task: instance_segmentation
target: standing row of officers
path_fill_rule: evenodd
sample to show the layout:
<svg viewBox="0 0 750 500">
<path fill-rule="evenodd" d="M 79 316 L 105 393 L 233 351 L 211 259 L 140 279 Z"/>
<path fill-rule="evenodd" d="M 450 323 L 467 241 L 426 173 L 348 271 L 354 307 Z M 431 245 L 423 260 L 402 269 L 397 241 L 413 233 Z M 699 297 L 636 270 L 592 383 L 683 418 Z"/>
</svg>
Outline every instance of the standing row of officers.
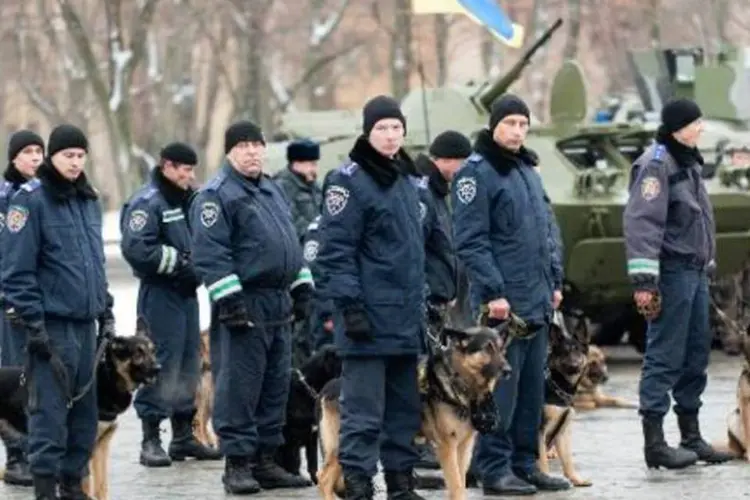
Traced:
<svg viewBox="0 0 750 500">
<path fill-rule="evenodd" d="M 493 104 L 488 127 L 479 132 L 473 145 L 458 132 L 446 131 L 414 162 L 403 149 L 407 122 L 395 100 L 379 95 L 363 108 L 362 134 L 354 143 L 347 162 L 327 176 L 321 190 L 316 183 L 317 144 L 295 141 L 288 150 L 290 168 L 273 179 L 263 173 L 266 144 L 261 130 L 249 121 L 234 123 L 225 133 L 225 159 L 217 174 L 197 191 L 192 191 L 197 154 L 185 143 L 166 145 L 150 181 L 126 202 L 121 215 L 122 253 L 141 282 L 136 311 L 149 323 L 162 371 L 156 384 L 138 391 L 134 406 L 144 428 L 140 463 L 156 467 L 189 457 L 206 460 L 225 458 L 224 487 L 228 493 L 251 494 L 266 489 L 310 486 L 309 480 L 285 471 L 273 460 L 282 437 L 292 364 L 292 326 L 307 320 L 306 350 L 333 342 L 342 360 L 341 451 L 347 499 L 373 499 L 373 476 L 382 462 L 390 499 L 417 500 L 413 472 L 421 456 L 413 441 L 420 427 L 420 399 L 417 381 L 417 357 L 426 354 L 425 308 L 449 311 L 453 322 L 466 326 L 483 309 L 492 325 L 508 320 L 512 310 L 537 334 L 512 341 L 507 352 L 513 376 L 499 383 L 495 393 L 501 425 L 497 431 L 480 437 L 473 464 L 487 495 L 515 495 L 570 488 L 565 480 L 544 474 L 536 466 L 537 441 L 544 397 L 544 372 L 551 315 L 562 303 L 563 255 L 559 230 L 541 181 L 537 155 L 523 145 L 531 122 L 528 106 L 517 96 L 505 95 Z M 80 129 L 64 124 L 53 130 L 46 146 L 36 134 L 23 130 L 10 139 L 8 171 L 0 193 L 4 222 L 0 240 L 4 310 L 2 365 L 25 364 L 30 392 L 28 440 L 8 444 L 7 482 L 33 483 L 37 499 L 86 499 L 80 487 L 97 432 L 96 392 L 84 390 L 94 371 L 97 341 L 114 336 L 113 302 L 105 274 L 100 203 L 84 172 L 89 143 Z M 698 460 L 725 461 L 700 437 L 697 420 L 709 349 L 706 279 L 715 251 L 710 202 L 701 181 L 695 146 L 700 130 L 700 109 L 684 99 L 665 106 L 658 140 L 634 164 L 625 223 L 629 271 L 635 286 L 635 301 L 650 321 L 640 395 L 648 466 L 684 467 Z M 221 444 L 218 452 L 195 442 L 191 430 L 199 371 L 199 316 L 196 289 L 205 284 L 211 303 L 211 363 L 215 381 L 214 428 Z M 673 389 L 683 440 L 679 449 L 667 447 L 661 429 Z M 160 423 L 169 418 L 173 437 L 167 452 L 160 443 Z M 62 361 L 68 386 L 62 387 L 57 360 Z"/>
</svg>

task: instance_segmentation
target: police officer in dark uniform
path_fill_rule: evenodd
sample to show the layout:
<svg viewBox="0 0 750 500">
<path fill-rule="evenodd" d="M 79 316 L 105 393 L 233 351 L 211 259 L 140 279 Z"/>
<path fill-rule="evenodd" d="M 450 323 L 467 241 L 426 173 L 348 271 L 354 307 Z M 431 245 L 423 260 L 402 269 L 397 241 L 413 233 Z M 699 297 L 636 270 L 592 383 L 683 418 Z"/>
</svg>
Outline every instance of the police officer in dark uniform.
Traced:
<svg viewBox="0 0 750 500">
<path fill-rule="evenodd" d="M 291 142 L 287 148 L 287 156 L 288 166 L 274 177 L 275 181 L 284 192 L 290 206 L 294 225 L 300 240 L 303 239 L 307 226 L 318 216 L 322 195 L 321 189 L 317 182 L 318 164 L 320 157 L 320 148 L 318 144 L 308 139 L 300 139 Z"/>
<path fill-rule="evenodd" d="M 543 404 L 549 324 L 553 311 L 562 301 L 562 272 L 560 251 L 555 238 L 556 221 L 550 215 L 540 177 L 534 169 L 538 162 L 536 154 L 525 147 L 524 142 L 529 126 L 529 108 L 520 98 L 506 93 L 492 105 L 489 128 L 479 132 L 472 154 L 458 172 L 452 184 L 453 221 L 456 252 L 466 267 L 471 285 L 472 303 L 477 311 L 483 305 L 492 323 L 507 320 L 511 311 L 528 325 L 531 335 L 513 339 L 508 347 L 506 356 L 513 370 L 509 379 L 500 381 L 495 390 L 495 400 L 501 414 L 501 427 L 498 431 L 480 436 L 476 457 L 476 467 L 481 476 L 485 494 L 494 495 L 532 494 L 539 490 L 561 490 L 571 487 L 567 481 L 544 474 L 535 466 Z"/>
<path fill-rule="evenodd" d="M 4 180 L 0 186 L 0 238 L 2 238 L 6 214 L 10 200 L 20 186 L 35 176 L 36 172 L 44 157 L 44 141 L 39 135 L 29 130 L 20 130 L 11 136 L 8 146 L 8 166 L 4 174 Z M 26 439 L 11 441 L 6 439 L 4 443 L 6 447 L 6 463 L 3 481 L 7 484 L 27 486 L 31 486 L 32 482 L 25 451 Z M 17 366 L 23 364 L 24 357 L 23 350 L 25 343 L 25 332 L 13 326 L 3 317 L 0 327 L 0 366 Z"/>
<path fill-rule="evenodd" d="M 422 314 L 424 279 L 424 237 L 420 212 L 419 178 L 409 174 L 415 167 L 402 149 L 405 131 L 405 120 L 396 100 L 379 95 L 368 102 L 363 109 L 363 133 L 357 140 L 349 156 L 351 161 L 333 172 L 326 183 L 320 229 L 323 238 L 317 257 L 320 293 L 334 305 L 334 341 L 342 360 L 341 443 L 339 458 L 345 476 L 346 498 L 373 499 L 372 481 L 380 457 L 390 499 L 421 499 L 414 491 L 413 469 L 419 458 L 413 442 L 420 426 L 420 402 L 417 384 L 417 362 L 422 342 Z"/>
<path fill-rule="evenodd" d="M 262 174 L 265 140 L 258 126 L 243 120 L 230 126 L 225 133 L 226 160 L 219 173 L 198 192 L 192 204 L 193 262 L 198 275 L 207 287 L 212 306 L 211 343 L 212 365 L 216 366 L 214 425 L 226 463 L 223 479 L 226 492 L 237 494 L 258 493 L 261 489 L 306 487 L 312 483 L 305 478 L 290 474 L 274 462 L 275 451 L 283 441 L 282 432 L 290 382 L 291 358 L 291 316 L 302 317 L 307 313 L 313 285 L 309 269 L 303 266 L 302 251 L 284 195 L 268 176 Z"/>
<path fill-rule="evenodd" d="M 98 416 L 96 393 L 89 384 L 93 378 L 96 364 L 97 336 L 96 323 L 98 319 L 100 339 L 110 339 L 114 334 L 113 300 L 108 291 L 102 235 L 102 215 L 97 193 L 89 183 L 83 171 L 88 149 L 88 141 L 82 131 L 72 125 L 60 125 L 53 130 L 48 140 L 48 155 L 38 170 L 36 178 L 23 185 L 11 200 L 7 213 L 2 248 L 2 281 L 8 320 L 26 331 L 27 373 L 29 390 L 28 413 L 29 460 L 37 500 L 58 499 L 56 490 L 59 482 L 60 499 L 87 499 L 80 486 L 96 439 Z"/>
<path fill-rule="evenodd" d="M 448 129 L 435 137 L 428 150 L 428 155 L 420 154 L 415 160 L 418 171 L 429 179 L 429 193 L 436 210 L 438 219 L 445 235 L 452 237 L 452 226 L 449 200 L 450 182 L 460 166 L 471 153 L 471 144 L 468 138 L 459 132 Z M 452 249 L 452 240 L 432 243 L 428 240 L 426 244 L 426 272 L 430 293 L 428 300 L 431 304 L 449 310 L 453 325 L 469 326 L 472 322 L 468 293 L 468 279 L 463 269 L 458 268 L 458 263 L 453 252 L 446 253 L 441 250 L 446 246 Z M 449 261 L 443 262 L 442 256 L 449 257 Z M 440 251 L 435 251 L 435 243 L 439 245 Z M 458 301 L 448 309 L 449 302 Z"/>
<path fill-rule="evenodd" d="M 712 206 L 701 176 L 703 160 L 696 146 L 703 129 L 701 109 L 688 99 L 676 99 L 664 106 L 655 142 L 634 163 L 631 173 L 630 196 L 623 215 L 628 272 L 635 289 L 634 298 L 636 305 L 649 322 L 640 387 L 640 406 L 645 444 L 645 460 L 648 467 L 685 468 L 699 460 L 714 463 L 730 460 L 731 455 L 714 450 L 701 436 L 698 420 L 702 394 L 707 384 L 707 370 L 712 339 L 709 324 L 709 287 L 708 271 L 715 266 L 715 226 Z M 674 398 L 681 438 L 680 448 L 669 447 L 663 436 L 663 419 L 670 407 L 669 390 Z"/>
<path fill-rule="evenodd" d="M 147 467 L 169 466 L 172 460 L 184 460 L 187 456 L 205 460 L 220 460 L 221 454 L 200 444 L 193 436 L 192 423 L 195 412 L 195 394 L 200 375 L 200 336 L 199 309 L 196 291 L 199 284 L 190 256 L 189 202 L 193 192 L 194 168 L 198 160 L 195 151 L 186 143 L 170 143 L 161 152 L 160 164 L 153 169 L 151 181 L 136 192 L 121 210 L 121 252 L 140 282 L 136 313 L 147 320 L 157 351 L 157 359 L 162 368 L 156 384 L 139 389 L 133 405 L 142 424 L 143 437 L 140 462 Z M 168 456 L 160 445 L 160 422 L 168 417 L 171 421 L 172 437 Z"/>
</svg>

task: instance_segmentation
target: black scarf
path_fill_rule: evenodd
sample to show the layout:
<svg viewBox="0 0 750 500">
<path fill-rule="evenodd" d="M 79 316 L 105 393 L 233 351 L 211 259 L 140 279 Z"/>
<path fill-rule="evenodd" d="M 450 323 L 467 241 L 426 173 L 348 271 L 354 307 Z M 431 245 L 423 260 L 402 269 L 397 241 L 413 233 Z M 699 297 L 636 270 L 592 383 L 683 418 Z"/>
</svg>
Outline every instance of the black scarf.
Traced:
<svg viewBox="0 0 750 500">
<path fill-rule="evenodd" d="M 51 160 L 47 157 L 37 170 L 37 176 L 46 190 L 58 201 L 65 201 L 74 197 L 78 197 L 83 199 L 98 200 L 98 195 L 87 179 L 85 172 L 82 172 L 75 181 L 70 181 L 62 176 L 51 164 Z"/>
<path fill-rule="evenodd" d="M 5 180 L 9 182 L 13 185 L 14 189 L 18 189 L 19 186 L 25 183 L 29 180 L 16 168 L 14 164 L 10 163 L 8 167 L 5 171 L 3 176 Z"/>
<path fill-rule="evenodd" d="M 439 197 L 443 198 L 447 196 L 449 192 L 449 184 L 432 160 L 424 154 L 420 154 L 416 158 L 414 162 L 418 172 L 423 175 L 428 177 L 431 190 L 435 192 Z"/>
<path fill-rule="evenodd" d="M 666 132 L 661 125 L 656 133 L 656 142 L 663 144 L 679 166 L 689 168 L 695 164 L 704 165 L 704 159 L 699 151 L 696 147 L 689 147 L 681 143 L 674 138 L 672 134 Z"/>
<path fill-rule="evenodd" d="M 522 167 L 534 167 L 539 163 L 537 154 L 523 145 L 518 151 L 512 151 L 497 144 L 494 140 L 489 130 L 483 129 L 478 134 L 474 146 L 474 151 L 482 155 L 495 169 L 501 175 L 508 175 L 512 169 Z"/>
<path fill-rule="evenodd" d="M 417 171 L 413 161 L 403 149 L 400 149 L 393 160 L 384 156 L 376 151 L 364 136 L 360 136 L 357 140 L 349 155 L 350 159 L 356 163 L 366 172 L 382 187 L 386 188 L 392 186 L 397 180 L 400 175 L 417 175 Z"/>
<path fill-rule="evenodd" d="M 193 193 L 192 188 L 182 189 L 164 176 L 160 167 L 155 167 L 152 172 L 152 178 L 157 188 L 164 198 L 168 205 L 175 207 L 180 207 L 185 208 Z"/>
</svg>

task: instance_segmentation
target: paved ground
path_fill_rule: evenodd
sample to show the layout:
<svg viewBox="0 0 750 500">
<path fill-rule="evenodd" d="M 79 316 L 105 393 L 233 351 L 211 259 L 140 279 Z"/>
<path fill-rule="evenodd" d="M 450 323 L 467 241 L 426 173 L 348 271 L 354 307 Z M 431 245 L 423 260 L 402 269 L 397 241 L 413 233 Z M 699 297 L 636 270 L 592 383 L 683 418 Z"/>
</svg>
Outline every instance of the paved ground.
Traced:
<svg viewBox="0 0 750 500">
<path fill-rule="evenodd" d="M 750 497 L 750 466 L 742 462 L 710 467 L 698 466 L 679 472 L 647 471 L 642 460 L 642 441 L 638 417 L 634 410 L 600 410 L 577 416 L 574 431 L 575 459 L 581 474 L 593 481 L 593 487 L 554 494 L 542 494 L 545 499 L 619 500 L 632 499 L 644 500 L 726 498 Z M 189 496 L 203 500 L 226 498 L 220 483 L 222 463 L 184 463 L 168 469 L 156 470 L 143 468 L 137 463 L 140 435 L 137 421 L 131 409 L 121 420 L 121 426 L 114 439 L 111 470 L 112 500 L 150 499 L 157 500 L 176 499 Z M 702 417 L 704 432 L 711 441 L 721 439 L 725 433 L 725 415 L 734 403 L 736 378 L 740 368 L 740 358 L 729 358 L 715 351 L 712 361 L 709 385 Z M 614 349 L 610 364 L 611 376 L 609 392 L 630 398 L 636 397 L 637 378 L 640 362 L 628 347 Z M 132 331 L 135 289 L 131 283 L 121 283 L 114 287 L 117 304 L 117 319 L 123 332 Z M 318 499 L 317 490 L 311 489 L 290 492 L 276 491 L 254 497 L 260 499 L 283 498 Z M 6 487 L 0 483 L 0 498 L 7 500 L 32 499 L 31 490 Z M 667 425 L 668 439 L 673 443 L 678 439 L 674 418 L 669 418 Z M 442 492 L 429 492 L 427 497 L 437 499 L 445 498 Z M 470 499 L 481 498 L 481 490 L 471 490 Z M 5 460 L 1 450 L 0 459 Z"/>
</svg>

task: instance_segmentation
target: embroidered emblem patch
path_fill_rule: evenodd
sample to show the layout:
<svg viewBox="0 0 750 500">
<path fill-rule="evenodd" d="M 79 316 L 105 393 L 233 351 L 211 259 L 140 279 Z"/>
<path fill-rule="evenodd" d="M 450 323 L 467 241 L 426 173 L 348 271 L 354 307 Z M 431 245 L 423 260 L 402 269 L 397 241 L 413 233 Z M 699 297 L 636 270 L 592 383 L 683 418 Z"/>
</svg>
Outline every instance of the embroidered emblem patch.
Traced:
<svg viewBox="0 0 750 500">
<path fill-rule="evenodd" d="M 653 176 L 647 176 L 642 180 L 640 189 L 642 198 L 647 201 L 651 201 L 658 197 L 659 193 L 660 195 L 661 188 L 659 179 Z"/>
<path fill-rule="evenodd" d="M 341 186 L 333 185 L 328 188 L 326 192 L 325 201 L 326 209 L 330 215 L 335 216 L 343 211 L 347 204 L 349 196 L 349 191 Z"/>
<path fill-rule="evenodd" d="M 140 231 L 145 227 L 148 220 L 148 213 L 143 210 L 134 210 L 131 214 L 128 224 L 130 231 L 136 233 Z"/>
<path fill-rule="evenodd" d="M 318 241 L 312 240 L 308 240 L 305 244 L 303 248 L 303 257 L 307 262 L 311 262 L 315 261 L 318 253 L 319 245 Z"/>
<path fill-rule="evenodd" d="M 204 227 L 209 228 L 213 226 L 218 221 L 219 213 L 219 207 L 216 203 L 212 202 L 204 202 L 201 208 L 200 217 L 201 222 Z"/>
<path fill-rule="evenodd" d="M 8 211 L 6 218 L 6 224 L 8 229 L 13 233 L 17 233 L 23 229 L 28 219 L 29 213 L 27 208 L 13 204 Z"/>
<path fill-rule="evenodd" d="M 426 205 L 422 202 L 420 200 L 419 205 L 419 211 L 420 221 L 424 221 L 425 218 L 427 213 L 427 209 Z"/>
<path fill-rule="evenodd" d="M 466 177 L 458 180 L 456 187 L 456 191 L 457 197 L 460 202 L 464 204 L 470 204 L 474 200 L 477 191 L 477 187 L 475 178 L 471 177 Z"/>
</svg>

